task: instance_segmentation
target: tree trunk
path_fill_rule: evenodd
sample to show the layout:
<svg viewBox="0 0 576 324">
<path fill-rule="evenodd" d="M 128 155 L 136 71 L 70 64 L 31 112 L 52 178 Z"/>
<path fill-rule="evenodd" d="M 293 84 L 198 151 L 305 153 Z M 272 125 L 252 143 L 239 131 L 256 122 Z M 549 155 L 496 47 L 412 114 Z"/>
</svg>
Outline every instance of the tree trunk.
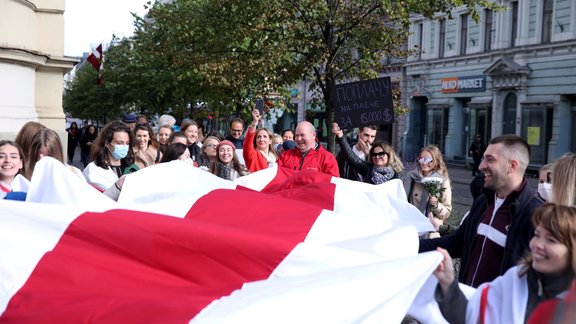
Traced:
<svg viewBox="0 0 576 324">
<path fill-rule="evenodd" d="M 326 78 L 325 87 L 324 99 L 325 109 L 325 117 L 326 129 L 328 130 L 327 143 L 327 150 L 334 154 L 335 152 L 335 135 L 333 135 L 331 131 L 334 120 L 334 115 L 332 97 L 332 93 L 335 83 L 331 75 Z"/>
</svg>

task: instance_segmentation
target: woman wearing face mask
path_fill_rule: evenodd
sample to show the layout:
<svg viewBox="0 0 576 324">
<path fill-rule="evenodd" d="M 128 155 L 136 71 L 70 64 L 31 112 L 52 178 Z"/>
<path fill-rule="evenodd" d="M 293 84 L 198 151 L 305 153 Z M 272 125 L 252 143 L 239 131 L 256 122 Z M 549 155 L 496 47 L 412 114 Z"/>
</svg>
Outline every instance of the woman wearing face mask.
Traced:
<svg viewBox="0 0 576 324">
<path fill-rule="evenodd" d="M 552 163 L 544 165 L 539 171 L 538 192 L 539 197 L 545 201 L 551 201 L 551 196 L 552 188 L 551 179 Z"/>
<path fill-rule="evenodd" d="M 101 191 L 105 191 L 115 184 L 115 183 L 134 162 L 134 157 L 129 145 L 132 143 L 132 133 L 128 126 L 124 123 L 119 121 L 114 121 L 104 126 L 92 148 L 92 162 L 88 164 L 83 173 L 88 182 Z"/>
</svg>

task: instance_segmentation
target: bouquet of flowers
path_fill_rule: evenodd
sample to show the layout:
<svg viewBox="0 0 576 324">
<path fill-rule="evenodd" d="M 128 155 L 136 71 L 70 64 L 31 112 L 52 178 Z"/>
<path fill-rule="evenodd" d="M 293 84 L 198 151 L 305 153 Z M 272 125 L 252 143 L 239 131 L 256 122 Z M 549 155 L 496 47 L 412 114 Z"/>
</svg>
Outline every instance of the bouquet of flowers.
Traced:
<svg viewBox="0 0 576 324">
<path fill-rule="evenodd" d="M 429 195 L 438 198 L 440 198 L 440 196 L 445 189 L 442 185 L 444 179 L 439 177 L 426 177 L 422 179 L 422 183 L 424 186 Z"/>
</svg>

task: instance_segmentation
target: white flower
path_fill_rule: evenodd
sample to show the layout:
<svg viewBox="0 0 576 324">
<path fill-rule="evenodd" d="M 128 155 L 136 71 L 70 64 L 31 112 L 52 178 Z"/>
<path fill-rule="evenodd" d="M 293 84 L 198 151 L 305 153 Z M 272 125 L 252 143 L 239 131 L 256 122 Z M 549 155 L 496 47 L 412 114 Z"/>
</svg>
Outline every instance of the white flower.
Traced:
<svg viewBox="0 0 576 324">
<path fill-rule="evenodd" d="M 439 186 L 444 182 L 443 178 L 432 176 L 430 177 L 424 177 L 421 182 L 425 185 L 435 185 Z"/>
<path fill-rule="evenodd" d="M 422 179 L 422 183 L 429 194 L 429 195 L 434 197 L 439 198 L 442 193 L 445 189 L 446 188 L 442 188 L 442 184 L 444 181 L 444 179 L 439 177 L 426 177 Z"/>
</svg>

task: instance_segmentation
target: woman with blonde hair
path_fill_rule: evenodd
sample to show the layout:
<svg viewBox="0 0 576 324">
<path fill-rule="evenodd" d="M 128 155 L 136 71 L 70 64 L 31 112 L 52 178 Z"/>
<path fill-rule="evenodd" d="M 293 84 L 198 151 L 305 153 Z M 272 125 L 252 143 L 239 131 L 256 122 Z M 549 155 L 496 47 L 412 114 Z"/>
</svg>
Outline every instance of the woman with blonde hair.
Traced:
<svg viewBox="0 0 576 324">
<path fill-rule="evenodd" d="M 409 183 L 408 201 L 415 206 L 437 226 L 444 224 L 444 221 L 450 216 L 452 209 L 452 191 L 448 171 L 439 148 L 430 144 L 420 150 L 418 161 L 418 165 L 408 173 L 410 184 Z M 434 182 L 438 184 L 434 194 L 431 194 L 427 188 L 435 187 Z"/>
<path fill-rule="evenodd" d="M 220 141 L 217 137 L 213 136 L 208 136 L 203 140 L 201 151 L 198 157 L 198 167 L 202 168 L 203 170 L 208 171 L 213 163 L 215 163 L 217 159 L 217 152 L 216 148 Z"/>
<path fill-rule="evenodd" d="M 259 111 L 257 109 L 253 109 L 252 114 L 253 120 L 248 129 L 245 136 L 243 148 L 243 154 L 247 169 L 251 172 L 255 172 L 269 167 L 275 164 L 278 158 L 274 149 L 272 140 L 273 134 L 271 131 L 263 127 L 257 128 L 261 118 Z"/>
<path fill-rule="evenodd" d="M 552 180 L 552 196 L 551 201 L 558 204 L 572 206 L 576 206 L 576 154 L 571 152 L 565 154 L 553 163 L 551 176 Z"/>
<path fill-rule="evenodd" d="M 341 149 L 352 168 L 362 177 L 362 181 L 371 184 L 380 184 L 395 178 L 399 178 L 399 174 L 403 171 L 403 166 L 399 158 L 391 146 L 383 142 L 376 142 L 371 145 L 369 152 L 366 157 L 366 162 L 359 158 L 353 151 L 351 147 L 337 123 L 334 123 L 332 131 L 336 136 Z"/>
</svg>

